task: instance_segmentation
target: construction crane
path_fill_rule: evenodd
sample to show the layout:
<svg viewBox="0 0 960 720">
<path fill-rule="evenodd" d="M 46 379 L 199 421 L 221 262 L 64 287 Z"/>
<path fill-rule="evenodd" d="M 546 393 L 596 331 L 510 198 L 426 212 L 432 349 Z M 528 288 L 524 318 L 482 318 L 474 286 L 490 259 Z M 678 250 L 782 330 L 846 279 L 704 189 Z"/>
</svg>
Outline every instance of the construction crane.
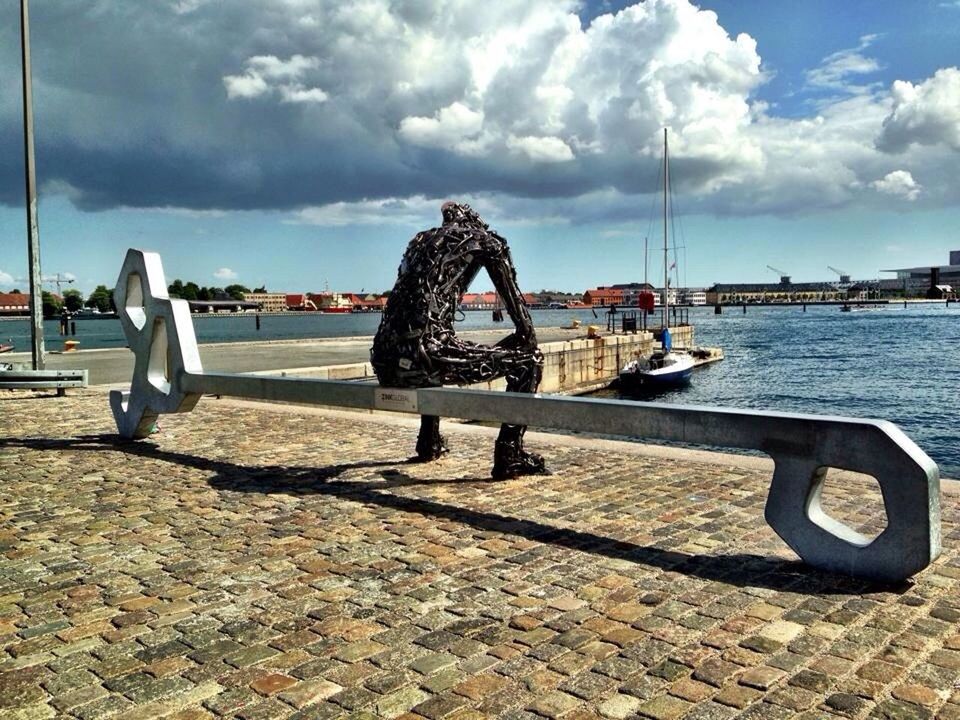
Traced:
<svg viewBox="0 0 960 720">
<path fill-rule="evenodd" d="M 847 285 L 851 284 L 851 275 L 839 269 L 828 265 L 828 269 L 832 271 L 838 275 L 840 279 L 839 282 L 842 285 L 846 284 Z"/>
<path fill-rule="evenodd" d="M 61 287 L 64 284 L 70 284 L 75 282 L 75 279 L 71 277 L 63 276 L 58 272 L 55 276 L 46 276 L 42 278 L 42 283 L 55 284 L 57 288 L 57 295 L 62 296 Z M 26 278 L 17 278 L 15 282 L 27 282 Z"/>
<path fill-rule="evenodd" d="M 791 276 L 784 271 L 769 265 L 766 266 L 766 267 L 780 276 L 780 284 L 785 285 L 791 284 Z"/>
</svg>

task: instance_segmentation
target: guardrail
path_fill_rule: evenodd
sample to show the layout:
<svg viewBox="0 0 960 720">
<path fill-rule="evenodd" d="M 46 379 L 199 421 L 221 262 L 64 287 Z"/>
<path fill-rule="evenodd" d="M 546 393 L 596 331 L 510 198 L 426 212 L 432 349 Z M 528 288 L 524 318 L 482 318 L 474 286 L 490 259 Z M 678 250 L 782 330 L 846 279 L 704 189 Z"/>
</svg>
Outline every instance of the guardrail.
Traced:
<svg viewBox="0 0 960 720">
<path fill-rule="evenodd" d="M 66 388 L 75 387 L 86 387 L 88 383 L 88 369 L 70 370 L 31 370 L 14 368 L 9 370 L 0 370 L 0 389 L 45 389 L 56 388 L 61 395 Z"/>
<path fill-rule="evenodd" d="M 146 437 L 159 414 L 192 410 L 202 393 L 343 407 L 386 410 L 736 448 L 759 450 L 774 458 L 775 468 L 765 508 L 765 520 L 802 559 L 813 566 L 873 580 L 893 582 L 904 580 L 929 565 L 940 553 L 940 501 L 939 472 L 935 463 L 894 425 L 886 421 L 702 407 L 441 388 L 427 389 L 395 389 L 368 383 L 203 372 L 187 302 L 169 299 L 158 254 L 129 250 L 114 295 L 128 341 L 137 358 L 130 392 L 111 391 L 110 400 L 120 434 L 131 439 Z M 872 475 L 880 485 L 887 516 L 887 527 L 872 541 L 829 515 L 822 508 L 821 495 L 829 467 Z"/>
</svg>

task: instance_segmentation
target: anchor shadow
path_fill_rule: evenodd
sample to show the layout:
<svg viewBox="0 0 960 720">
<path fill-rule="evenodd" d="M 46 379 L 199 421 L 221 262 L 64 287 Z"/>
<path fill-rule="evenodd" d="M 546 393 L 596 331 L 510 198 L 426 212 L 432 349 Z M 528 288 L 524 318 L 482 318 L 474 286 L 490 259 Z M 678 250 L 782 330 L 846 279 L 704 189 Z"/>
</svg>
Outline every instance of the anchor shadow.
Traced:
<svg viewBox="0 0 960 720">
<path fill-rule="evenodd" d="M 117 451 L 130 455 L 189 467 L 212 474 L 206 481 L 217 491 L 265 494 L 322 495 L 344 500 L 378 506 L 464 524 L 479 530 L 518 536 L 541 543 L 739 587 L 753 587 L 810 594 L 849 595 L 876 592 L 903 593 L 912 586 L 911 581 L 892 585 L 848 577 L 809 567 L 800 561 L 743 552 L 720 555 L 701 555 L 614 539 L 585 530 L 558 527 L 536 520 L 456 505 L 432 499 L 394 494 L 391 490 L 415 486 L 458 485 L 497 482 L 487 478 L 468 477 L 438 480 L 415 478 L 399 469 L 410 464 L 409 460 L 374 460 L 315 467 L 273 465 L 249 466 L 162 449 L 150 441 L 128 441 L 110 433 L 65 439 L 30 439 L 0 438 L 0 448 L 17 447 L 40 450 Z M 339 476 L 354 470 L 376 470 L 377 480 L 341 480 Z M 527 480 L 534 484 L 536 476 Z"/>
</svg>

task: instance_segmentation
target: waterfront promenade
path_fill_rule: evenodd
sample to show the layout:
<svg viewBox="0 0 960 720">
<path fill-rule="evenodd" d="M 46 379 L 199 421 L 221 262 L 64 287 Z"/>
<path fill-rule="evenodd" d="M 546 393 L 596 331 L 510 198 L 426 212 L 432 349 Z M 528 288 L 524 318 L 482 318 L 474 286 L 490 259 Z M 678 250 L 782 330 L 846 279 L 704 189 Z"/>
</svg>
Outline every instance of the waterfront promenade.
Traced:
<svg viewBox="0 0 960 720">
<path fill-rule="evenodd" d="M 209 371 L 228 372 L 260 372 L 368 362 L 372 336 L 359 337 L 329 338 L 203 344 L 199 347 L 204 368 Z M 129 383 L 133 373 L 134 357 L 128 347 L 63 353 L 49 353 L 46 358 L 46 367 L 53 370 L 87 368 L 91 385 Z M 585 327 L 575 330 L 556 327 L 537 328 L 538 341 L 542 343 L 585 337 Z M 474 342 L 492 344 L 512 331 L 511 326 L 489 330 L 473 330 L 459 333 L 460 337 Z M 30 363 L 29 352 L 4 354 L 0 359 L 5 362 Z M 48 349 L 62 346 L 63 338 L 47 338 Z"/>
<path fill-rule="evenodd" d="M 90 388 L 57 400 L 19 391 L 0 394 L 0 643 L 0 718 L 365 718 L 694 718 L 960 718 L 960 498 L 949 482 L 943 502 L 943 556 L 908 585 L 883 588 L 810 570 L 801 565 L 761 519 L 770 470 L 763 460 L 530 433 L 529 446 L 545 454 L 555 475 L 496 483 L 488 480 L 494 429 L 449 423 L 452 454 L 432 465 L 408 465 L 417 419 L 205 398 L 193 413 L 161 418 L 161 432 L 140 443 L 118 442 L 104 389 Z M 826 508 L 866 531 L 878 529 L 879 516 L 865 485 L 848 481 L 828 492 Z"/>
</svg>

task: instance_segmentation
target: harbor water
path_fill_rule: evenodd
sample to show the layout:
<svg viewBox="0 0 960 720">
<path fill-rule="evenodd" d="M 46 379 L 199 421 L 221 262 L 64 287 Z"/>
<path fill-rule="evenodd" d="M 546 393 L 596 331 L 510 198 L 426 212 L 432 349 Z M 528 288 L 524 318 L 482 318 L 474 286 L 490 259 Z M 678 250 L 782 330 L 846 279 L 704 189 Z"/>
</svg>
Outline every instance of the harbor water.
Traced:
<svg viewBox="0 0 960 720">
<path fill-rule="evenodd" d="M 690 385 L 653 398 L 658 401 L 877 418 L 895 422 L 939 464 L 945 476 L 960 477 L 960 441 L 958 437 L 957 390 L 960 385 L 960 306 L 918 305 L 891 305 L 859 312 L 842 313 L 837 306 L 812 306 L 748 307 L 745 315 L 739 307 L 725 307 L 723 315 L 714 315 L 712 306 L 690 310 L 698 345 L 723 347 L 726 360 L 697 370 Z M 200 343 L 373 335 L 380 320 L 379 314 L 332 315 L 291 313 L 261 317 L 261 329 L 257 332 L 253 315 L 198 317 L 194 325 Z M 79 319 L 76 338 L 83 349 L 123 347 L 126 343 L 117 319 Z M 574 317 L 584 324 L 605 325 L 603 312 L 556 310 L 532 311 L 535 324 L 542 327 L 568 325 Z M 14 342 L 18 350 L 29 350 L 29 327 L 26 320 L 0 322 L 0 343 Z M 511 328 L 493 323 L 490 311 L 464 313 L 459 329 Z M 44 324 L 49 350 L 61 347 L 57 320 Z"/>
</svg>

